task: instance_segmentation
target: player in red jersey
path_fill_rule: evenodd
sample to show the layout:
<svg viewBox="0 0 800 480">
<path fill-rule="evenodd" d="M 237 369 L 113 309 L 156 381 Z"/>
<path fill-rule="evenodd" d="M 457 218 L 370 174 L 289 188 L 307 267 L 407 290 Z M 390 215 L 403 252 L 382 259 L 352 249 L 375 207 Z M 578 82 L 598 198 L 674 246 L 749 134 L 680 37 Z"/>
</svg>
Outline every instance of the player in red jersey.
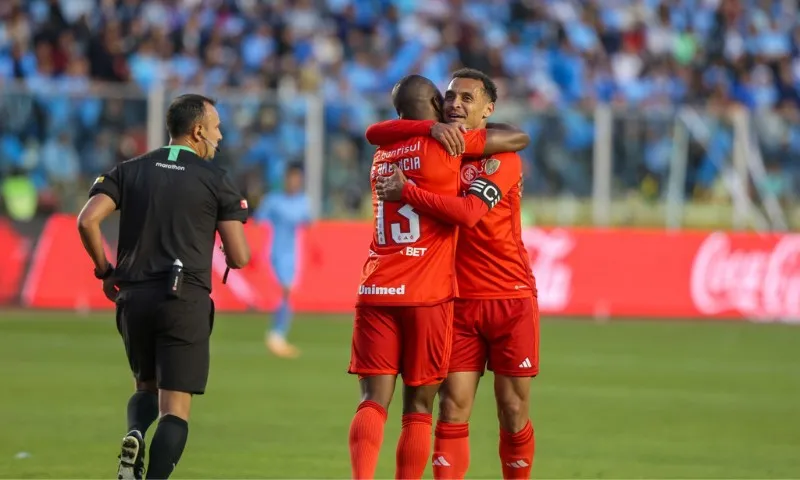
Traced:
<svg viewBox="0 0 800 480">
<path fill-rule="evenodd" d="M 381 198 L 402 200 L 421 212 L 455 224 L 470 227 L 461 229 L 458 237 L 456 269 L 459 292 L 455 307 L 453 351 L 448 377 L 440 390 L 440 416 L 437 423 L 433 460 L 435 478 L 463 478 L 469 466 L 468 423 L 478 383 L 486 366 L 495 373 L 495 390 L 500 428 L 500 455 L 504 479 L 529 478 L 534 451 L 534 435 L 529 416 L 529 394 L 531 378 L 538 373 L 539 332 L 537 294 L 527 255 L 521 237 L 520 205 L 522 170 L 521 160 L 517 154 L 506 153 L 487 157 L 466 159 L 461 166 L 461 197 L 455 197 L 432 193 L 403 180 L 401 172 L 379 180 L 376 190 Z M 445 119 L 462 123 L 469 128 L 482 128 L 493 111 L 497 90 L 490 78 L 478 71 L 465 69 L 455 73 L 445 97 Z M 379 132 L 373 132 L 373 141 L 394 141 L 423 132 L 426 125 L 412 122 L 393 121 L 383 123 Z"/>
<path fill-rule="evenodd" d="M 455 266 L 456 226 L 419 213 L 407 204 L 379 201 L 374 190 L 377 178 L 402 170 L 410 180 L 428 192 L 455 197 L 458 193 L 461 158 L 449 154 L 441 144 L 429 136 L 430 127 L 424 134 L 380 147 L 375 153 L 372 168 L 374 231 L 368 258 L 363 268 L 356 309 L 349 373 L 359 374 L 362 398 L 350 428 L 349 442 L 353 478 L 373 478 L 382 441 L 386 413 L 394 392 L 396 376 L 401 373 L 404 381 L 402 431 L 397 448 L 397 478 L 421 478 L 429 459 L 433 403 L 440 384 L 447 377 L 452 341 L 453 299 L 456 295 Z M 392 92 L 394 106 L 402 119 L 440 119 L 442 95 L 429 79 L 412 74 L 400 81 Z M 522 132 L 474 130 L 463 135 L 465 151 L 474 155 L 525 147 L 529 138 Z M 440 131 L 450 135 L 459 128 L 440 124 Z M 462 145 L 452 145 L 453 154 Z"/>
</svg>

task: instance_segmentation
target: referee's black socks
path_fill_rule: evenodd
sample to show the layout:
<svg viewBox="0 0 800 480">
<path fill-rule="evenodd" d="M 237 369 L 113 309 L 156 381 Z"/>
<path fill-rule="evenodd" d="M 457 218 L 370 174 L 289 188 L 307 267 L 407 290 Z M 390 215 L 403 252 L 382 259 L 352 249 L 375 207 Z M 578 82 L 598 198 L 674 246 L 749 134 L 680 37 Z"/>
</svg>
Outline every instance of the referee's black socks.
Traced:
<svg viewBox="0 0 800 480">
<path fill-rule="evenodd" d="M 147 391 L 135 391 L 129 400 L 127 407 L 127 415 L 128 431 L 134 430 L 138 430 L 144 437 L 148 428 L 157 419 L 159 414 L 158 401 L 158 394 Z"/>
<path fill-rule="evenodd" d="M 173 415 L 165 415 L 160 420 L 149 449 L 149 463 L 146 475 L 147 479 L 167 479 L 180 459 L 187 441 L 188 433 L 188 422 Z"/>
</svg>

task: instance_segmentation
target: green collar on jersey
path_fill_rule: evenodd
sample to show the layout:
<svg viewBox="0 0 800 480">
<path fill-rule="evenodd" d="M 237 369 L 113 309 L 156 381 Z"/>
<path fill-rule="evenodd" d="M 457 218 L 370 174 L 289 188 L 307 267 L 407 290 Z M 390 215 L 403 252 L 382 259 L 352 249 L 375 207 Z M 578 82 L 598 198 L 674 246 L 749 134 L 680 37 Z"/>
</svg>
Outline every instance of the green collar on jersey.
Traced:
<svg viewBox="0 0 800 480">
<path fill-rule="evenodd" d="M 162 148 L 170 149 L 168 161 L 176 161 L 181 150 L 190 152 L 195 155 L 199 156 L 194 150 L 186 146 L 182 145 L 169 145 Z"/>
</svg>

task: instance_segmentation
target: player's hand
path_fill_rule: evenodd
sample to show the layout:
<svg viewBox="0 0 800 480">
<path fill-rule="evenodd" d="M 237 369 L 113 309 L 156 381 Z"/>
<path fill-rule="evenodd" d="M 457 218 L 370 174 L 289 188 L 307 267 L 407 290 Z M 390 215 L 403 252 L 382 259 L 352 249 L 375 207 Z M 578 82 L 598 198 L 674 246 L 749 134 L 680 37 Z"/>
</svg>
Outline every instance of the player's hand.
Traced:
<svg viewBox="0 0 800 480">
<path fill-rule="evenodd" d="M 407 179 L 401 169 L 395 167 L 392 176 L 379 176 L 376 180 L 376 193 L 379 199 L 383 201 L 400 201 L 403 187 L 407 180 Z"/>
<path fill-rule="evenodd" d="M 458 156 L 463 155 L 465 148 L 465 143 L 463 134 L 467 129 L 461 124 L 455 123 L 451 124 L 445 123 L 436 123 L 431 128 L 431 136 L 444 146 L 451 156 Z"/>
<path fill-rule="evenodd" d="M 106 297 L 112 302 L 116 303 L 119 291 L 116 285 L 116 279 L 113 274 L 112 276 L 104 280 L 103 281 L 103 291 Z"/>
</svg>

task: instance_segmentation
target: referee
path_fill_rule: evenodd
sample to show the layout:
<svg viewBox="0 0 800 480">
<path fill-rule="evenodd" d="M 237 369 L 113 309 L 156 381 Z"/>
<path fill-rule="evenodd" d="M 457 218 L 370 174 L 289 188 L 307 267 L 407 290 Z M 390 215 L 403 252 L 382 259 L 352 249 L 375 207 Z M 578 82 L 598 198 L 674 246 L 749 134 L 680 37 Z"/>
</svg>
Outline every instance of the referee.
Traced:
<svg viewBox="0 0 800 480">
<path fill-rule="evenodd" d="M 94 275 L 102 281 L 104 294 L 116 304 L 116 321 L 135 380 L 136 390 L 127 404 L 128 432 L 123 439 L 117 479 L 142 479 L 144 474 L 144 437 L 149 426 L 160 417 L 151 445 L 147 479 L 167 479 L 182 455 L 188 436 L 188 422 L 192 395 L 204 393 L 209 372 L 209 341 L 214 319 L 214 305 L 210 297 L 212 259 L 216 232 L 220 232 L 228 267 L 236 269 L 248 264 L 250 253 L 243 228 L 248 216 L 248 205 L 221 168 L 211 163 L 221 139 L 220 120 L 213 100 L 199 95 L 187 94 L 177 98 L 169 107 L 166 120 L 170 138 L 169 145 L 121 163 L 107 173 L 97 178 L 89 193 L 89 199 L 78 217 L 78 228 L 82 242 L 95 266 Z M 120 210 L 119 237 L 116 268 L 105 258 L 100 223 L 115 210 Z"/>
</svg>

